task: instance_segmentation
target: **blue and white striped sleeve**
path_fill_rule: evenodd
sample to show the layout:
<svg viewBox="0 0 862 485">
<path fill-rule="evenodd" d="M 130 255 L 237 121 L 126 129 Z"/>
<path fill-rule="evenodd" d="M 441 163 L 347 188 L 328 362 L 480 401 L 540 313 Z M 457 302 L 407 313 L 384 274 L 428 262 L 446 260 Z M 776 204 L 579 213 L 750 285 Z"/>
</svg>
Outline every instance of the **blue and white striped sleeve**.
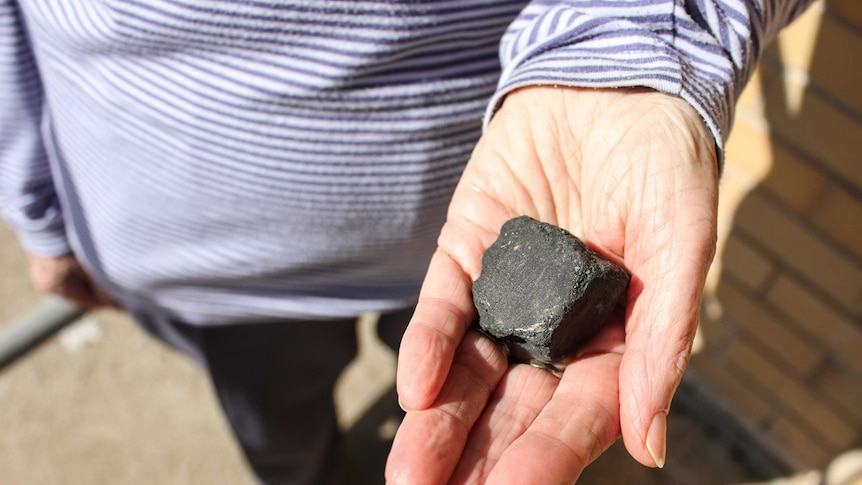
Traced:
<svg viewBox="0 0 862 485">
<path fill-rule="evenodd" d="M 698 111 L 713 134 L 721 151 L 729 133 L 736 99 L 751 75 L 762 48 L 778 31 L 808 6 L 813 0 L 533 0 L 511 25 L 502 40 L 500 54 L 504 70 L 496 93 L 486 113 L 486 124 L 507 93 L 517 88 L 532 85 L 554 85 L 601 88 L 616 87 L 646 87 L 685 99 Z"/>
<path fill-rule="evenodd" d="M 5 220 L 18 232 L 22 245 L 30 252 L 43 256 L 56 256 L 68 253 L 70 249 L 65 234 L 64 225 L 40 131 L 43 105 L 43 92 L 37 67 L 15 2 L 3 1 L 0 5 L 0 209 Z"/>
</svg>

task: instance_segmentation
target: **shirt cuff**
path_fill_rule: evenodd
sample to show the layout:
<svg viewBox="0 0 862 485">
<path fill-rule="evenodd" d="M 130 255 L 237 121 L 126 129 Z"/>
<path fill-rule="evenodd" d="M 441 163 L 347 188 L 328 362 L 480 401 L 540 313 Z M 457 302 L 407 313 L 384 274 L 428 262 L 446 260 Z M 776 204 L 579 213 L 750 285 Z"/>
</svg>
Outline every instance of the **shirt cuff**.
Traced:
<svg viewBox="0 0 862 485">
<path fill-rule="evenodd" d="M 542 18 L 536 18 L 505 42 L 501 50 L 504 67 L 497 89 L 488 106 L 484 121 L 485 128 L 507 94 L 518 88 L 537 85 L 594 88 L 618 88 L 643 87 L 681 98 L 693 106 L 715 138 L 720 160 L 732 120 L 734 66 L 718 45 L 703 36 L 690 38 L 655 31 L 625 20 L 569 13 L 567 23 L 557 22 L 555 31 L 548 31 Z M 540 40 L 523 40 L 536 38 L 537 30 L 544 30 Z M 541 17 L 559 15 L 552 10 Z"/>
<path fill-rule="evenodd" d="M 51 205 L 43 209 L 37 219 L 30 219 L 22 213 L 5 213 L 4 217 L 12 229 L 16 231 L 22 247 L 28 252 L 41 257 L 54 257 L 69 254 L 72 250 L 67 237 L 65 225 L 61 212 L 55 202 Z"/>
</svg>

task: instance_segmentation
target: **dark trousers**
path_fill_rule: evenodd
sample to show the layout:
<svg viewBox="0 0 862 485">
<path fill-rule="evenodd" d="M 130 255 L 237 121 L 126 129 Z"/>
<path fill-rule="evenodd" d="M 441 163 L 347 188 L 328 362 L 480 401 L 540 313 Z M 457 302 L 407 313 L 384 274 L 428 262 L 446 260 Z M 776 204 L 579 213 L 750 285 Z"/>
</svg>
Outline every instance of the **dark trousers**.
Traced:
<svg viewBox="0 0 862 485">
<path fill-rule="evenodd" d="M 332 395 L 335 382 L 345 367 L 356 355 L 356 319 L 205 326 L 194 326 L 168 318 L 135 313 L 135 319 L 148 333 L 183 352 L 199 362 L 208 375 L 226 417 L 252 469 L 264 484 L 326 485 L 351 482 L 345 474 L 342 444 L 337 426 Z M 378 335 L 395 351 L 412 312 L 411 308 L 381 316 L 378 325 Z"/>
</svg>

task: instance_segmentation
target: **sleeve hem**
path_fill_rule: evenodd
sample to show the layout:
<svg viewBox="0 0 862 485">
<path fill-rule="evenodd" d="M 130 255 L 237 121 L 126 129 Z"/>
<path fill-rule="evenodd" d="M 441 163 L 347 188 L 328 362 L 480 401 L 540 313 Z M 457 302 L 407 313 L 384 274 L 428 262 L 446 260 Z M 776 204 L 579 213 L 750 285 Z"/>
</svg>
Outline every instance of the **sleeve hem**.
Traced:
<svg viewBox="0 0 862 485">
<path fill-rule="evenodd" d="M 72 250 L 63 228 L 54 230 L 35 232 L 28 231 L 18 233 L 19 239 L 23 248 L 28 252 L 41 257 L 56 257 L 70 254 Z"/>
<path fill-rule="evenodd" d="M 483 120 L 483 130 L 486 130 L 489 122 L 508 94 L 517 89 L 530 86 L 558 86 L 599 89 L 626 88 L 648 88 L 682 99 L 690 104 L 699 114 L 715 140 L 720 169 L 723 164 L 723 147 L 729 133 L 732 116 L 732 101 L 728 94 L 733 87 L 730 79 L 715 79 L 713 74 L 704 73 L 696 67 L 684 63 L 676 52 L 666 45 L 664 53 L 657 50 L 649 52 L 652 68 L 644 68 L 641 60 L 629 62 L 623 59 L 609 59 L 607 55 L 593 56 L 571 45 L 558 48 L 551 61 L 544 61 L 541 56 L 531 59 L 524 59 L 520 65 L 510 67 L 503 76 L 487 107 Z M 566 59 L 561 69 L 559 59 Z M 645 39 L 639 39 L 641 46 Z"/>
</svg>

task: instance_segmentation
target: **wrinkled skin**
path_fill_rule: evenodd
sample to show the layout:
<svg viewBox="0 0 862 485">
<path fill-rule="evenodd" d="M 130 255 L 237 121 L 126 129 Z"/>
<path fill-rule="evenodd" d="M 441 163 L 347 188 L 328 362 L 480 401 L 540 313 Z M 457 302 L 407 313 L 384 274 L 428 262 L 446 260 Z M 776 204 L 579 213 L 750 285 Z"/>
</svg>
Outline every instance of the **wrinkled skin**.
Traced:
<svg viewBox="0 0 862 485">
<path fill-rule="evenodd" d="M 670 402 L 689 359 L 707 270 L 715 252 L 718 173 L 714 141 L 699 115 L 683 100 L 641 89 L 595 90 L 530 86 L 510 94 L 480 140 L 456 190 L 413 317 L 401 345 L 397 382 L 400 403 L 408 412 L 397 435 L 387 466 L 388 484 L 572 484 L 584 469 L 621 434 L 631 456 L 646 466 L 664 465 L 666 420 Z M 608 325 L 569 362 L 561 379 L 546 371 L 524 365 L 509 365 L 495 344 L 468 328 L 475 317 L 469 290 L 481 271 L 481 257 L 507 219 L 524 214 L 565 228 L 632 273 L 626 309 L 613 316 Z"/>
</svg>

